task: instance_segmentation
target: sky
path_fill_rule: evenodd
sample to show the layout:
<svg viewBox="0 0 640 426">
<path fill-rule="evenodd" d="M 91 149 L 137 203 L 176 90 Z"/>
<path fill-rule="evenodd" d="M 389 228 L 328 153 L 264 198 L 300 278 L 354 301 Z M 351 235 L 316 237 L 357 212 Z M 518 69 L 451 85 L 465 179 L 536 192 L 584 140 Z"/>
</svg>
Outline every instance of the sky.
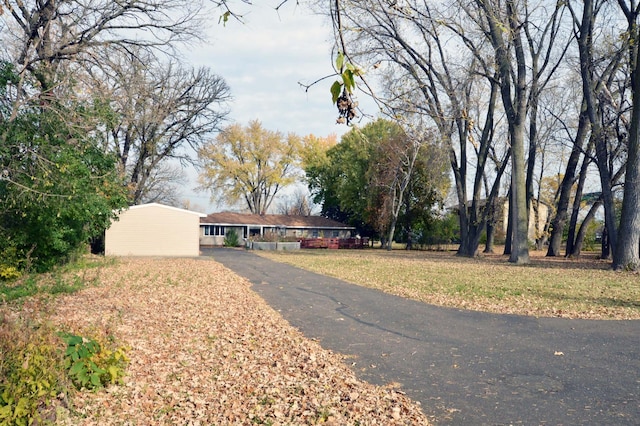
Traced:
<svg viewBox="0 0 640 426">
<path fill-rule="evenodd" d="M 332 30 L 328 18 L 314 14 L 306 8 L 293 2 L 286 3 L 278 13 L 266 4 L 274 2 L 262 1 L 242 10 L 248 11 L 244 15 L 243 23 L 230 19 L 226 25 L 218 24 L 216 18 L 207 32 L 208 40 L 206 44 L 194 47 L 186 57 L 193 67 L 206 66 L 225 79 L 231 90 L 229 123 L 236 122 L 245 125 L 251 120 L 258 119 L 264 128 L 285 133 L 292 132 L 301 136 L 312 134 L 323 137 L 335 134 L 339 137 L 351 128 L 336 123 L 338 113 L 331 100 L 330 87 L 336 78 L 325 79 L 306 90 L 299 83 L 308 84 L 333 73 L 332 62 Z M 225 208 L 209 201 L 209 194 L 195 192 L 190 189 L 196 186 L 196 171 L 190 168 L 187 172 L 189 179 L 189 188 L 185 187 L 183 197 L 189 199 L 193 209 L 209 213 Z M 364 109 L 368 101 L 360 95 L 359 103 Z M 371 101 L 367 113 L 375 113 L 375 107 Z"/>
</svg>

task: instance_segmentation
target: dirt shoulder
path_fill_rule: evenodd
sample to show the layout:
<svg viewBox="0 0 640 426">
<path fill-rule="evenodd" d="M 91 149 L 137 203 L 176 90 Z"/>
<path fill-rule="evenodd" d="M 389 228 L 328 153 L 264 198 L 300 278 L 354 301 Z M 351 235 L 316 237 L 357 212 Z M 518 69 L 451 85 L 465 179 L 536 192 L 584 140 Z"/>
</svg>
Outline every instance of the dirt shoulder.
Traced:
<svg viewBox="0 0 640 426">
<path fill-rule="evenodd" d="M 249 283 L 214 261 L 190 259 L 128 259 L 100 271 L 100 285 L 55 300 L 51 320 L 65 330 L 106 329 L 118 342 L 128 345 L 131 362 L 125 384 L 94 393 L 83 393 L 73 397 L 74 413 L 60 423 L 79 425 L 138 424 L 254 424 L 288 425 L 293 424 L 378 425 L 429 424 L 419 405 L 392 386 L 378 387 L 358 380 L 345 364 L 342 356 L 323 349 L 315 342 L 305 338 L 251 290 Z"/>
</svg>

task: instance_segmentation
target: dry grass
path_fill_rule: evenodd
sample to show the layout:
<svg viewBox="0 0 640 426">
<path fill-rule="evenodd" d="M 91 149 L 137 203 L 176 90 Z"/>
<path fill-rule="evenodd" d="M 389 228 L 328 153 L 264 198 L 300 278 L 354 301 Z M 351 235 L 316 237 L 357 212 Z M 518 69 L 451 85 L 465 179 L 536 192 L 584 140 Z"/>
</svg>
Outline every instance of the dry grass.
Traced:
<svg viewBox="0 0 640 426">
<path fill-rule="evenodd" d="M 67 419 L 58 419 L 58 424 L 81 425 L 249 425 L 256 424 L 279 425 L 409 425 L 429 423 L 419 407 L 394 386 L 378 387 L 358 380 L 343 362 L 343 357 L 323 349 L 315 342 L 305 338 L 251 290 L 248 282 L 211 260 L 179 259 L 129 259 L 102 269 L 96 284 L 77 293 L 57 297 L 49 307 L 50 319 L 59 329 L 70 330 L 100 329 L 130 347 L 128 354 L 131 360 L 125 384 L 94 393 L 82 393 L 71 398 L 74 409 Z"/>
<path fill-rule="evenodd" d="M 348 281 L 352 283 L 382 290 L 390 293 L 439 305 L 492 312 L 556 317 L 600 319 L 640 319 L 640 278 L 637 273 L 615 272 L 609 269 L 609 263 L 598 260 L 593 256 L 585 256 L 579 260 L 549 259 L 540 252 L 531 252 L 532 263 L 527 266 L 518 266 L 508 263 L 507 257 L 499 255 L 485 255 L 473 259 L 457 257 L 453 252 L 436 252 L 364 250 L 315 251 L 304 250 L 292 252 L 255 252 L 268 258 Z"/>
</svg>

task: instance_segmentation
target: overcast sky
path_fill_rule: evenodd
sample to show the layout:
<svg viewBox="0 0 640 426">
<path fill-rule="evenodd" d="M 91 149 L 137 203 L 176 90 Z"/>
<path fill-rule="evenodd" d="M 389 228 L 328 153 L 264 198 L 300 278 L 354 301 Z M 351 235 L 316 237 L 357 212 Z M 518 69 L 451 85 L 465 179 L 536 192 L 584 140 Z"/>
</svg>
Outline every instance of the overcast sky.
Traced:
<svg viewBox="0 0 640 426">
<path fill-rule="evenodd" d="M 244 16 L 244 24 L 231 20 L 224 26 L 213 19 L 207 32 L 209 41 L 206 45 L 194 47 L 187 57 L 194 67 L 205 66 L 224 78 L 230 87 L 233 99 L 230 104 L 229 122 L 237 122 L 244 125 L 254 119 L 260 120 L 264 128 L 285 133 L 293 132 L 301 136 L 312 134 L 323 137 L 333 134 L 340 136 L 349 130 L 348 126 L 336 124 L 337 110 L 332 103 L 329 89 L 335 78 L 325 80 L 313 86 L 307 92 L 298 82 L 307 84 L 333 72 L 331 55 L 332 41 L 331 25 L 325 17 L 314 15 L 305 7 L 287 3 L 279 13 L 262 2 L 255 2 Z M 209 194 L 195 193 L 185 188 L 183 196 L 209 213 L 220 209 L 215 204 L 209 203 Z M 190 170 L 190 188 L 195 186 L 195 171 Z M 359 99 L 361 105 L 367 104 L 365 99 Z"/>
</svg>

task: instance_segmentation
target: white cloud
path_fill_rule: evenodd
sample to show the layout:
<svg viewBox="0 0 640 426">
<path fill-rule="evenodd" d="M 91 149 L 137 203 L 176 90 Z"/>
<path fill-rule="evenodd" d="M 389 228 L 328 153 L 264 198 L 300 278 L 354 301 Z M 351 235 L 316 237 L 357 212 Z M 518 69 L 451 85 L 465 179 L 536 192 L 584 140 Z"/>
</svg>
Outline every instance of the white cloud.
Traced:
<svg viewBox="0 0 640 426">
<path fill-rule="evenodd" d="M 209 43 L 193 49 L 187 57 L 195 66 L 208 66 L 214 72 L 222 76 L 230 85 L 233 98 L 230 117 L 233 121 L 244 123 L 251 119 L 259 119 L 266 128 L 305 135 L 311 133 L 322 137 L 333 133 L 342 134 L 349 130 L 346 126 L 336 126 L 337 110 L 332 103 L 329 89 L 334 78 L 317 83 L 306 92 L 299 82 L 308 84 L 333 72 L 331 55 L 332 41 L 332 30 L 326 17 L 312 14 L 301 6 L 285 5 L 279 13 L 267 5 L 253 4 L 245 15 L 245 24 L 231 19 L 226 25 L 214 24 L 208 31 Z"/>
<path fill-rule="evenodd" d="M 231 20 L 225 26 L 215 23 L 207 30 L 209 41 L 203 45 L 192 47 L 186 57 L 192 66 L 206 66 L 226 80 L 230 87 L 233 98 L 229 120 L 243 124 L 254 119 L 260 120 L 265 128 L 286 133 L 292 132 L 301 135 L 313 134 L 317 136 L 341 135 L 350 130 L 346 125 L 336 125 L 337 110 L 332 103 L 329 89 L 335 78 L 324 80 L 305 90 L 298 82 L 308 84 L 333 72 L 331 52 L 332 46 L 332 29 L 326 17 L 312 14 L 301 6 L 285 5 L 278 15 L 273 8 L 263 4 L 254 4 L 248 10 L 244 24 Z M 359 101 L 367 113 L 373 114 L 377 111 L 373 103 L 361 95 Z M 183 195 L 203 205 L 202 195 L 188 191 Z M 207 212 L 215 211 L 215 206 L 207 205 Z M 189 171 L 190 179 L 194 181 L 195 171 Z"/>
</svg>

